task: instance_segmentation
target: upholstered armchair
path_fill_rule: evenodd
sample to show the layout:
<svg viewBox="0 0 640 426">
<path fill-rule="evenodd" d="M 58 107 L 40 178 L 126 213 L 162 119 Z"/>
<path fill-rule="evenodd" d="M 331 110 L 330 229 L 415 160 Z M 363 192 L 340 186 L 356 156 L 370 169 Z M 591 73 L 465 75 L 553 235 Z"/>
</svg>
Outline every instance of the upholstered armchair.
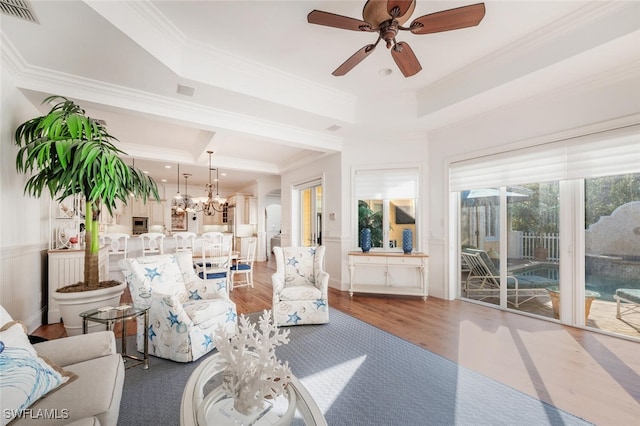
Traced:
<svg viewBox="0 0 640 426">
<path fill-rule="evenodd" d="M 235 329 L 237 313 L 235 304 L 228 297 L 227 278 L 203 280 L 196 275 L 193 268 L 192 254 L 188 251 L 173 254 L 159 255 L 119 260 L 135 306 L 149 306 L 149 328 L 145 331 L 143 319 L 137 322 L 137 351 L 144 351 L 144 333 L 148 333 L 149 341 L 149 354 L 159 357 L 181 362 L 188 362 L 196 360 L 215 348 L 213 335 L 220 324 L 231 333 Z"/>
<path fill-rule="evenodd" d="M 329 274 L 323 269 L 325 246 L 315 247 L 274 247 L 277 271 L 272 275 L 273 295 L 273 314 L 276 325 L 281 326 L 328 323 L 329 319 L 328 298 L 328 288 Z"/>
</svg>

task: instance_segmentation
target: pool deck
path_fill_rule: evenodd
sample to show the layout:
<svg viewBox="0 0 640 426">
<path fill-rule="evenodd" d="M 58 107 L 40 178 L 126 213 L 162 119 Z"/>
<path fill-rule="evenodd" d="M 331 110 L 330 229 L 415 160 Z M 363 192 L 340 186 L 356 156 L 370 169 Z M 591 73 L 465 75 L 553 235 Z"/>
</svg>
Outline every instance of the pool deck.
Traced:
<svg viewBox="0 0 640 426">
<path fill-rule="evenodd" d="M 615 333 L 622 335 L 640 339 L 640 312 L 623 316 L 623 320 L 617 319 L 616 316 L 617 311 L 616 302 L 604 300 L 594 299 L 591 305 L 589 316 L 586 325 L 593 328 Z M 522 304 L 517 309 L 510 305 L 509 308 L 542 316 L 554 319 L 554 315 L 551 298 L 547 296 L 533 298 L 533 299 Z M 558 262 L 518 259 L 508 258 L 508 274 L 513 275 L 536 267 L 545 266 L 558 266 Z M 483 301 L 493 304 L 499 304 L 498 298 L 487 298 Z M 498 261 L 495 266 L 499 268 Z M 464 273 L 462 280 L 464 282 Z"/>
<path fill-rule="evenodd" d="M 595 299 L 592 303 L 588 320 L 586 326 L 640 339 L 640 313 L 623 316 L 624 321 L 616 318 L 616 303 L 612 302 Z M 517 310 L 543 316 L 550 318 L 554 318 L 551 299 L 546 297 L 538 297 L 520 305 Z"/>
</svg>

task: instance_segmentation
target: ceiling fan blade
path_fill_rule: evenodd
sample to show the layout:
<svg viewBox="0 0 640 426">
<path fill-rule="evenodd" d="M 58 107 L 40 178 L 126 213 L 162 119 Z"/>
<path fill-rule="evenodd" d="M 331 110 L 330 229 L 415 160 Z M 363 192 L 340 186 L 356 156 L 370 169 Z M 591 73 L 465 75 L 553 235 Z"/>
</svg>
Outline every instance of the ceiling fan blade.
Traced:
<svg viewBox="0 0 640 426">
<path fill-rule="evenodd" d="M 438 12 L 422 16 L 415 19 L 410 26 L 410 31 L 415 34 L 428 34 L 465 28 L 478 25 L 485 15 L 485 6 L 483 2 L 477 4 L 451 9 Z"/>
<path fill-rule="evenodd" d="M 398 7 L 398 14 L 396 15 L 396 19 L 404 17 L 408 12 L 412 13 L 415 7 L 415 0 L 388 0 L 387 5 L 387 11 L 390 16 L 394 16 L 392 12 L 395 7 Z"/>
<path fill-rule="evenodd" d="M 422 68 L 416 56 L 408 44 L 404 42 L 398 42 L 391 50 L 392 57 L 405 77 L 413 76 L 422 70 Z"/>
<path fill-rule="evenodd" d="M 335 76 L 342 76 L 347 73 L 362 61 L 375 49 L 376 45 L 374 44 L 370 44 L 362 48 L 355 53 L 341 65 L 332 73 Z"/>
<path fill-rule="evenodd" d="M 356 31 L 372 31 L 369 24 L 364 21 L 323 11 L 314 10 L 308 14 L 308 22 L 314 24 Z"/>
</svg>

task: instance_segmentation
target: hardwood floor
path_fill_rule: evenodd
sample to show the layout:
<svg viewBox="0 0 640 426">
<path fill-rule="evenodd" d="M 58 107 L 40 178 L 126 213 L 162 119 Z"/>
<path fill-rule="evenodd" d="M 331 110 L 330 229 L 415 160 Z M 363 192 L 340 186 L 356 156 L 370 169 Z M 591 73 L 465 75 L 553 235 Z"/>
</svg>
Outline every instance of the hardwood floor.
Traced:
<svg viewBox="0 0 640 426">
<path fill-rule="evenodd" d="M 351 299 L 347 293 L 330 288 L 329 305 L 462 365 L 596 424 L 601 425 L 636 425 L 640 416 L 640 343 L 616 338 L 461 301 L 447 301 L 431 297 L 426 301 L 413 297 L 392 297 L 356 294 Z M 255 288 L 238 288 L 231 292 L 239 313 L 249 313 L 271 308 L 271 275 L 275 270 L 275 263 L 271 261 L 255 263 Z M 40 327 L 34 334 L 49 338 L 57 338 L 66 335 L 60 323 Z M 552 419 L 532 419 L 532 423 L 551 422 Z M 136 332 L 130 328 L 127 333 Z M 477 395 L 481 398 L 491 395 Z"/>
</svg>

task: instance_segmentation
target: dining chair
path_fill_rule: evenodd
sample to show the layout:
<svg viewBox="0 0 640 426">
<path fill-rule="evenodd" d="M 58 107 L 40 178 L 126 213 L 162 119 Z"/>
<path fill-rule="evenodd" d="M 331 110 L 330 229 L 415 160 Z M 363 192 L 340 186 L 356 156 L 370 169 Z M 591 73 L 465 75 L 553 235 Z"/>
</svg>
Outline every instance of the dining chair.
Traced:
<svg viewBox="0 0 640 426">
<path fill-rule="evenodd" d="M 199 240 L 198 239 L 197 252 L 199 255 L 199 260 L 194 259 L 194 268 L 198 277 L 207 280 L 226 278 L 226 288 L 230 290 L 230 277 L 231 257 L 232 253 L 231 248 L 226 246 L 222 243 L 214 243 L 204 238 Z"/>
<path fill-rule="evenodd" d="M 236 287 L 242 287 L 249 286 L 253 288 L 253 265 L 255 258 L 257 243 L 257 238 L 253 237 L 248 239 L 247 253 L 246 257 L 237 259 L 230 269 L 231 273 L 230 282 L 230 290 L 232 290 Z M 243 274 L 245 280 L 235 281 L 235 275 Z"/>
</svg>

